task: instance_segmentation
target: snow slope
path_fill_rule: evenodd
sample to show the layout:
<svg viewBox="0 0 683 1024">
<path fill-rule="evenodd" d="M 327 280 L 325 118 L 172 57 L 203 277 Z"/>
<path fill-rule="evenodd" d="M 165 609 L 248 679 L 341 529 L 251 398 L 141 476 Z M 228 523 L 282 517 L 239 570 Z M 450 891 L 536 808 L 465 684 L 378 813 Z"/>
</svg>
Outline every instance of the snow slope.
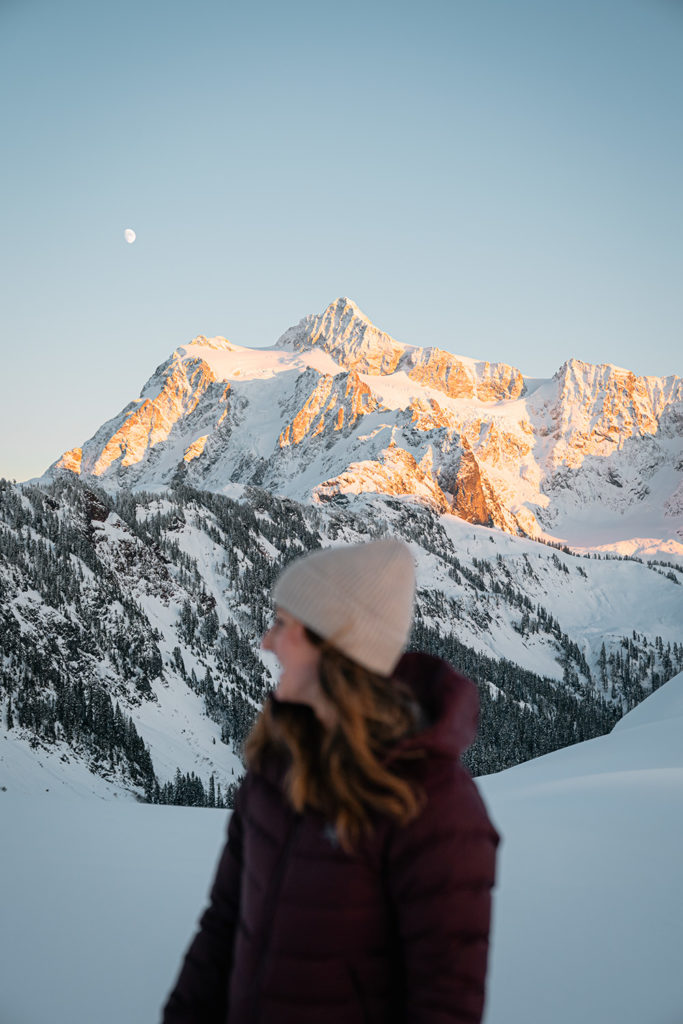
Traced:
<svg viewBox="0 0 683 1024">
<path fill-rule="evenodd" d="M 674 678 L 623 719 L 609 736 L 568 748 L 479 781 L 502 838 L 486 1024 L 679 1024 L 683 1019 L 683 984 L 679 960 L 683 941 L 683 877 L 680 866 L 683 843 L 683 673 Z M 0 794 L 3 832 L 0 886 L 4 926 L 0 940 L 0 1020 L 5 1024 L 148 1024 L 156 1019 L 204 901 L 226 824 L 226 812 L 125 804 L 118 801 Z"/>
<path fill-rule="evenodd" d="M 140 805 L 109 800 L 39 797 L 12 797 L 9 792 L 2 796 L 2 889 L 3 927 L 0 934 L 0 1021 L 5 1024 L 147 1024 L 157 1020 L 165 989 L 171 984 L 181 949 L 192 928 L 216 859 L 228 812 Z"/>
<path fill-rule="evenodd" d="M 562 750 L 481 780 L 480 786 L 503 835 L 487 1024 L 577 1024 L 679 1024 L 683 1019 L 683 983 L 680 954 L 683 943 L 683 881 L 683 674 L 678 675 L 627 715 L 609 735 Z"/>
</svg>

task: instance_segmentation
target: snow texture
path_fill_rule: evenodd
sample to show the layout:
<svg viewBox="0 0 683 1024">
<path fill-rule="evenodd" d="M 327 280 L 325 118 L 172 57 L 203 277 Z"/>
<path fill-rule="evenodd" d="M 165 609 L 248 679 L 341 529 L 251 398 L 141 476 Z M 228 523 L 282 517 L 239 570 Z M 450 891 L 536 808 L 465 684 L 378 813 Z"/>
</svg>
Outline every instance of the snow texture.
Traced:
<svg viewBox="0 0 683 1024">
<path fill-rule="evenodd" d="M 516 367 L 453 355 L 437 348 L 402 345 L 380 330 L 348 298 L 339 298 L 320 315 L 306 317 L 269 348 L 251 349 L 204 335 L 179 348 L 156 370 L 138 397 L 80 447 L 64 454 L 43 479 L 65 470 L 96 479 L 104 488 L 161 489 L 180 477 L 193 486 L 222 493 L 228 483 L 251 483 L 300 501 L 325 501 L 337 494 L 378 493 L 406 494 L 471 521 L 568 545 L 579 551 L 598 550 L 647 558 L 683 559 L 683 377 L 641 377 L 611 364 L 593 365 L 570 358 L 549 380 L 526 378 Z"/>
<path fill-rule="evenodd" d="M 679 1024 L 683 1017 L 683 984 L 679 960 L 683 941 L 683 875 L 679 867 L 683 845 L 683 674 L 679 674 L 623 719 L 610 735 L 571 747 L 478 781 L 502 836 L 486 1024 Z M 0 1019 L 5 1024 L 145 1024 L 156 1019 L 205 899 L 226 826 L 226 812 L 129 804 L 117 801 L 18 795 L 0 792 L 3 826 L 3 869 L 0 882 L 4 925 L 0 942 Z"/>
</svg>

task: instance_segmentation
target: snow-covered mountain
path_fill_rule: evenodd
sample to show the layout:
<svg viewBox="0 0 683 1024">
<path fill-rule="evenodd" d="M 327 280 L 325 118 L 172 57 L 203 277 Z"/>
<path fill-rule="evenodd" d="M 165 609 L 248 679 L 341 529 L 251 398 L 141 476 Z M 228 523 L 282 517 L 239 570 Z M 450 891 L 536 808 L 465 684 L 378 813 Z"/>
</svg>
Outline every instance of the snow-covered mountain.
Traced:
<svg viewBox="0 0 683 1024">
<path fill-rule="evenodd" d="M 285 563 L 303 550 L 390 533 L 406 538 L 416 559 L 419 588 L 413 643 L 448 658 L 478 682 L 482 704 L 481 730 L 468 764 L 480 775 L 609 730 L 616 719 L 683 667 L 683 587 L 681 475 L 682 379 L 638 378 L 614 367 L 567 363 L 550 381 L 531 381 L 514 368 L 403 345 L 380 331 L 347 299 L 339 299 L 319 316 L 306 317 L 269 349 L 246 349 L 222 339 L 196 338 L 157 369 L 137 400 L 101 427 L 91 440 L 64 455 L 37 484 L 0 484 L 0 784 L 27 792 L 44 788 L 188 803 L 224 803 L 241 771 L 240 744 L 273 680 L 273 663 L 258 647 L 270 610 L 270 586 Z"/>
<path fill-rule="evenodd" d="M 442 513 L 453 513 L 469 522 L 568 545 L 577 550 L 599 550 L 677 559 L 683 557 L 683 377 L 640 377 L 610 364 L 597 366 L 570 359 L 548 380 L 530 379 L 513 366 L 456 356 L 438 348 L 403 345 L 380 330 L 346 297 L 334 301 L 321 315 L 306 317 L 268 349 L 248 349 L 219 338 L 199 337 L 179 349 L 150 377 L 139 398 L 102 426 L 90 440 L 64 454 L 47 473 L 48 478 L 65 468 L 108 489 L 160 489 L 180 480 L 198 488 L 227 494 L 232 483 L 256 485 L 300 501 L 326 502 L 340 495 L 371 493 L 413 496 Z"/>
</svg>

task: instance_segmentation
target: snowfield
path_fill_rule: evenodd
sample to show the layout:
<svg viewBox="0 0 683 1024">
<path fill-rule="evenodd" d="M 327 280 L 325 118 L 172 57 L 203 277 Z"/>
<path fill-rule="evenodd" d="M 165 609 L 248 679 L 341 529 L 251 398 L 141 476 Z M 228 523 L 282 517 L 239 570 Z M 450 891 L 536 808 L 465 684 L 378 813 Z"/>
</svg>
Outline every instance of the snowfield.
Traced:
<svg viewBox="0 0 683 1024">
<path fill-rule="evenodd" d="M 502 837 L 486 1024 L 679 1024 L 683 1019 L 683 871 L 683 672 L 627 715 L 609 735 L 562 750 L 478 781 Z M 0 791 L 2 822 L 0 1021 L 7 1024 L 147 1024 L 156 1020 L 206 896 L 227 821 L 227 812 L 134 804 L 88 797 L 14 794 Z"/>
<path fill-rule="evenodd" d="M 680 969 L 683 929 L 683 674 L 679 674 L 622 719 L 609 735 L 561 750 L 478 781 L 504 839 L 500 859 L 487 1024 L 680 1024 L 683 1020 L 683 976 Z"/>
</svg>

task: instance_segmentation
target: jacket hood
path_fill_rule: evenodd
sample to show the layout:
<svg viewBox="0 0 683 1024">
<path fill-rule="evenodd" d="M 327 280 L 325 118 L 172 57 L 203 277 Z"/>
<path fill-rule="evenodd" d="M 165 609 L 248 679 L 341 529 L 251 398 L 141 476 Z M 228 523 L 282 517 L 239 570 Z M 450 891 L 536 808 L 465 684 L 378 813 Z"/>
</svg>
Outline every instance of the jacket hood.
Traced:
<svg viewBox="0 0 683 1024">
<path fill-rule="evenodd" d="M 420 749 L 439 756 L 457 758 L 470 746 L 476 736 L 479 712 L 479 699 L 476 686 L 444 660 L 424 653 L 409 653 L 402 656 L 393 675 L 410 687 L 425 716 L 426 724 L 418 733 L 400 742 L 398 746 L 401 752 L 411 749 Z"/>
</svg>

